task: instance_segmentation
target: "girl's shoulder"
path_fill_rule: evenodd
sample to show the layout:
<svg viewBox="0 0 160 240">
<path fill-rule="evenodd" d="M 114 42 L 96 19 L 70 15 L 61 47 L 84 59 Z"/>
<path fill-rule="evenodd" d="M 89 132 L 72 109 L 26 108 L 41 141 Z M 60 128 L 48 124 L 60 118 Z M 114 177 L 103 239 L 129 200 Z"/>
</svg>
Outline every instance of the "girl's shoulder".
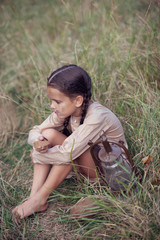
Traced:
<svg viewBox="0 0 160 240">
<path fill-rule="evenodd" d="M 89 124 L 97 125 L 98 124 L 100 126 L 109 126 L 116 127 L 121 126 L 120 120 L 118 118 L 111 110 L 97 102 L 92 102 L 89 106 L 84 122 L 84 123 Z"/>
<path fill-rule="evenodd" d="M 97 102 L 92 102 L 89 106 L 87 112 L 84 122 L 87 123 L 93 122 L 91 123 L 95 124 L 93 123 L 98 123 L 100 124 L 107 121 L 108 122 L 112 121 L 116 117 L 113 112 L 104 106 Z"/>
<path fill-rule="evenodd" d="M 93 116 L 105 115 L 103 116 L 107 115 L 111 114 L 111 115 L 113 114 L 114 116 L 114 113 L 106 107 L 97 102 L 94 102 L 94 101 L 89 105 L 86 117 L 88 116 L 95 115 Z"/>
</svg>

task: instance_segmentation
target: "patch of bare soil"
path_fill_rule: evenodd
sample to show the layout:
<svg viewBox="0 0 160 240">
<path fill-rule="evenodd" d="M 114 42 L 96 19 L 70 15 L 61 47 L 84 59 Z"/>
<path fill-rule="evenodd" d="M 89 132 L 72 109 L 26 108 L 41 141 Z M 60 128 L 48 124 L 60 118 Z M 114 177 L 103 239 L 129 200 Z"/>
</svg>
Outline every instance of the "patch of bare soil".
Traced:
<svg viewBox="0 0 160 240">
<path fill-rule="evenodd" d="M 70 225 L 67 220 L 65 223 L 62 219 L 61 221 L 61 216 L 65 214 L 68 215 L 68 207 L 64 206 L 64 203 L 62 202 L 54 204 L 52 201 L 49 205 L 48 209 L 43 213 L 41 215 L 39 218 L 39 223 L 43 228 L 39 234 L 39 236 L 41 240 L 49 239 L 54 240 L 52 239 L 61 240 L 66 240 L 77 239 L 77 233 L 75 237 L 74 235 L 74 230 L 72 230 Z"/>
</svg>

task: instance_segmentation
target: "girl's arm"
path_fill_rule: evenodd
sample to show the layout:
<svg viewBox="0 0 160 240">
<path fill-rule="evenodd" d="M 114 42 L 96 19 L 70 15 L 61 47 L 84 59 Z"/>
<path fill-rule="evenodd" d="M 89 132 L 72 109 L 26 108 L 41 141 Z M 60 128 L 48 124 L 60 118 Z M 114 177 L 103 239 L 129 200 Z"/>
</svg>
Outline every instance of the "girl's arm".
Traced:
<svg viewBox="0 0 160 240">
<path fill-rule="evenodd" d="M 67 164 L 71 162 L 71 158 L 74 160 L 78 157 L 89 148 L 88 142 L 90 140 L 94 142 L 98 140 L 103 133 L 106 133 L 107 137 L 112 139 L 115 140 L 121 140 L 125 142 L 125 138 L 124 136 L 123 129 L 117 117 L 110 111 L 98 111 L 98 108 L 97 111 L 87 116 L 83 124 L 78 127 L 70 136 L 66 138 L 62 145 L 57 145 L 52 148 L 49 149 L 47 153 L 41 154 L 35 151 L 33 153 L 33 158 L 35 163 L 48 164 Z M 71 152 L 72 152 L 72 156 L 71 157 Z"/>
<path fill-rule="evenodd" d="M 34 126 L 34 127 L 30 130 L 28 140 L 28 145 L 29 143 L 32 147 L 33 145 L 33 143 L 41 139 L 42 138 L 43 138 L 42 132 L 44 129 L 53 128 L 57 129 L 59 131 L 63 129 L 63 125 L 64 119 L 59 119 L 55 113 L 53 112 L 42 124 Z"/>
</svg>

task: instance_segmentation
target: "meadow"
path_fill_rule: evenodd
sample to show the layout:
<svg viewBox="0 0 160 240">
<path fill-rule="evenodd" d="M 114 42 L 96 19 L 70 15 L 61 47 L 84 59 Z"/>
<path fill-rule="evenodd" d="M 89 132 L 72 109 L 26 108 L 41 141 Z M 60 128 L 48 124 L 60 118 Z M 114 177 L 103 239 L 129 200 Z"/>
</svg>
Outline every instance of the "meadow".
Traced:
<svg viewBox="0 0 160 240">
<path fill-rule="evenodd" d="M 159 27 L 160 23 L 160 4 L 158 0 L 113 0 L 58 0 L 13 0 L 0 0 L 0 7 L 0 145 L 0 239 L 6 240 L 17 239 L 42 239 L 54 239 L 58 240 L 67 239 L 143 239 L 147 240 L 160 239 L 160 163 L 159 159 L 160 151 L 160 35 Z M 119 118 L 123 126 L 131 155 L 137 166 L 143 174 L 143 182 L 137 182 L 137 189 L 129 195 L 123 193 L 123 198 L 117 198 L 108 190 L 92 184 L 86 181 L 80 183 L 76 178 L 66 179 L 50 197 L 48 210 L 31 216 L 22 221 L 13 222 L 11 214 L 11 208 L 22 202 L 29 194 L 32 181 L 33 167 L 30 158 L 31 147 L 27 143 L 28 132 L 35 125 L 39 124 L 51 113 L 49 101 L 46 92 L 46 79 L 54 69 L 72 63 L 82 66 L 90 75 L 92 79 L 92 85 L 93 99 L 101 103 L 113 111 Z M 96 195 L 106 197 L 105 201 L 101 200 L 97 201 L 99 208 L 99 213 L 93 217 L 80 220 L 72 218 L 69 213 L 69 209 L 82 197 Z M 145 171 L 142 159 L 149 155 L 154 158 Z"/>
</svg>

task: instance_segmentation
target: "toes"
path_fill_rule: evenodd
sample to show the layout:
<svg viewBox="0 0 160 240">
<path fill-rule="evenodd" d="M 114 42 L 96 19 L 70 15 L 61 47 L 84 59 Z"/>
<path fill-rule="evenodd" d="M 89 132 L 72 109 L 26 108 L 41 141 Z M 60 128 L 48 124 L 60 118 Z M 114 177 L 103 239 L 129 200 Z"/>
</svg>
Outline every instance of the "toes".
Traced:
<svg viewBox="0 0 160 240">
<path fill-rule="evenodd" d="M 15 214 L 17 210 L 18 207 L 16 207 L 12 209 L 12 214 Z"/>
<path fill-rule="evenodd" d="M 21 205 L 20 205 L 16 207 L 12 210 L 12 216 L 15 222 L 16 221 L 22 219 L 31 215 L 37 212 L 41 212 L 46 210 L 48 207 L 48 202 L 47 202 L 43 205 L 40 206 L 34 205 L 33 201 L 30 202 L 29 200 L 27 201 Z"/>
<path fill-rule="evenodd" d="M 12 210 L 12 219 L 17 225 L 21 219 L 22 219 L 19 213 L 14 209 L 14 213 Z M 16 206 L 16 208 L 17 208 L 17 207 Z"/>
</svg>

